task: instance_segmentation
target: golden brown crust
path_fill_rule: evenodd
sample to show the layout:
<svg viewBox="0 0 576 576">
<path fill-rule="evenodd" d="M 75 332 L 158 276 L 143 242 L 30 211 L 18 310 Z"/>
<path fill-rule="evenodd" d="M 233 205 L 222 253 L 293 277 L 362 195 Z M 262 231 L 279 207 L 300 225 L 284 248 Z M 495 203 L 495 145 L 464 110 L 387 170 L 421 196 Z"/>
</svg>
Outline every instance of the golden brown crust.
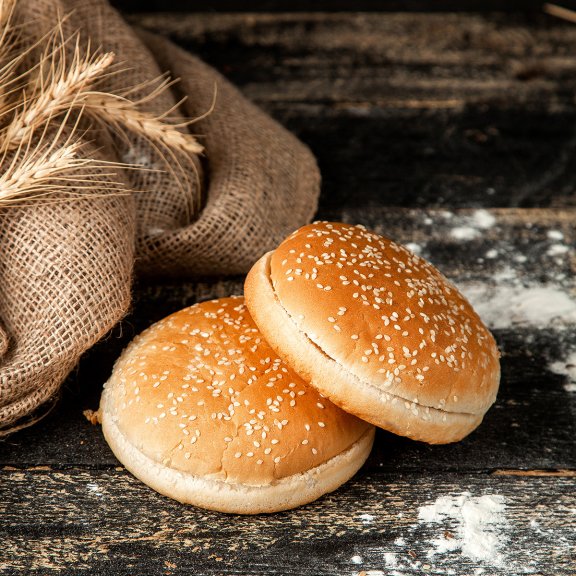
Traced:
<svg viewBox="0 0 576 576">
<path fill-rule="evenodd" d="M 132 473 L 148 485 L 160 493 L 184 503 L 222 512 L 244 514 L 270 513 L 285 510 L 311 502 L 323 495 L 336 489 L 354 475 L 368 457 L 374 440 L 374 427 L 369 427 L 361 437 L 348 449 L 316 467 L 261 486 L 256 486 L 219 480 L 208 476 L 201 476 L 164 466 L 147 456 L 130 443 L 120 431 L 113 419 L 107 416 L 103 419 L 102 426 L 106 439 L 113 451 Z"/>
<path fill-rule="evenodd" d="M 301 228 L 284 241 L 276 251 L 265 256 L 250 272 L 245 287 L 247 305 L 265 337 L 290 365 L 341 407 L 379 426 L 410 437 L 436 443 L 458 440 L 475 428 L 496 397 L 500 373 L 497 347 L 492 336 L 463 297 L 433 266 L 391 241 L 358 227 L 334 223 L 317 223 Z M 330 372 L 322 357 L 334 363 Z M 404 409 L 391 408 L 402 405 Z"/>
<path fill-rule="evenodd" d="M 105 387 L 101 410 L 105 430 L 118 430 L 112 436 L 122 438 L 115 444 L 130 446 L 129 454 L 139 454 L 165 469 L 191 477 L 239 486 L 263 487 L 316 468 L 349 449 L 371 428 L 368 424 L 344 412 L 325 399 L 284 364 L 262 338 L 241 298 L 226 298 L 196 305 L 176 313 L 155 324 L 135 339 L 123 353 Z M 365 447 L 358 455 L 364 457 Z M 363 461 L 353 463 L 358 468 Z"/>
</svg>

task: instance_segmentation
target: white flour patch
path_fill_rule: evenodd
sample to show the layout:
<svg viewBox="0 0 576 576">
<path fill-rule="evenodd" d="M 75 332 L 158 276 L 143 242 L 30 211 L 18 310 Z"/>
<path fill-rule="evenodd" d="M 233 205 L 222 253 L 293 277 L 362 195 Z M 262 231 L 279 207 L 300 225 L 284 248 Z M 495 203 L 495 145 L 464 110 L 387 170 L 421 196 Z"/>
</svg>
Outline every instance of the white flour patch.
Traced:
<svg viewBox="0 0 576 576">
<path fill-rule="evenodd" d="M 469 492 L 465 492 L 458 496 L 443 496 L 438 498 L 434 504 L 420 507 L 418 517 L 420 523 L 431 524 L 439 524 L 441 535 L 431 541 L 432 547 L 428 552 L 428 557 L 432 558 L 436 555 L 459 551 L 464 556 L 476 561 L 482 561 L 493 566 L 502 566 L 504 561 L 503 550 L 508 539 L 506 532 L 507 523 L 504 515 L 505 505 L 505 500 L 503 496 L 495 495 L 486 495 L 474 498 Z"/>
<path fill-rule="evenodd" d="M 122 155 L 122 162 L 129 165 L 143 167 L 153 169 L 158 167 L 152 160 L 150 157 L 137 151 L 131 148 Z"/>
<path fill-rule="evenodd" d="M 481 236 L 483 231 L 488 229 L 495 225 L 496 221 L 495 217 L 487 210 L 480 209 L 475 211 L 470 215 L 461 215 L 451 218 L 450 224 L 454 227 L 450 230 L 450 234 L 454 239 L 462 241 L 469 241 Z"/>
<path fill-rule="evenodd" d="M 472 227 L 466 226 L 461 227 L 456 227 L 451 230 L 450 234 L 454 239 L 462 241 L 468 241 L 472 240 L 481 236 L 481 232 L 477 229 Z"/>
<path fill-rule="evenodd" d="M 103 494 L 101 490 L 99 485 L 96 483 L 88 483 L 86 486 L 88 490 L 96 495 L 97 496 L 102 498 Z"/>
<path fill-rule="evenodd" d="M 564 386 L 565 390 L 569 392 L 576 392 L 576 351 L 572 351 L 566 358 L 550 363 L 548 368 L 552 373 L 563 375 L 567 377 L 567 381 Z"/>
<path fill-rule="evenodd" d="M 490 228 L 496 224 L 496 218 L 489 211 L 484 209 L 480 209 L 475 211 L 472 216 L 472 220 L 477 228 L 486 229 Z"/>
<path fill-rule="evenodd" d="M 564 255 L 565 254 L 571 250 L 568 246 L 561 244 L 554 244 L 549 247 L 547 251 L 547 255 L 552 256 Z"/>
<path fill-rule="evenodd" d="M 547 237 L 552 240 L 556 240 L 559 241 L 564 239 L 564 235 L 561 231 L 557 230 L 549 230 L 547 233 Z"/>
<path fill-rule="evenodd" d="M 362 562 L 362 557 L 358 555 L 356 555 L 351 558 L 351 562 L 355 564 L 361 564 Z"/>
<path fill-rule="evenodd" d="M 555 285 L 543 285 L 525 286 L 514 283 L 510 285 L 504 284 L 499 284 L 492 286 L 474 283 L 464 283 L 459 285 L 459 289 L 472 305 L 483 321 L 489 328 L 498 329 L 504 329 L 519 326 L 548 327 L 552 324 L 563 324 L 576 323 L 576 301 L 565 291 Z"/>
<path fill-rule="evenodd" d="M 403 537 L 399 537 L 394 540 L 394 544 L 397 546 L 405 546 L 406 544 L 406 543 Z"/>
<path fill-rule="evenodd" d="M 405 243 L 405 247 L 415 254 L 420 255 L 422 254 L 423 249 L 421 245 L 413 242 Z"/>
<path fill-rule="evenodd" d="M 397 568 L 398 566 L 398 562 L 396 554 L 391 552 L 387 552 L 385 553 L 384 554 L 384 560 L 386 564 L 386 567 L 391 568 Z"/>
<path fill-rule="evenodd" d="M 374 516 L 370 514 L 364 513 L 366 514 L 361 514 L 359 517 L 363 524 L 369 524 L 373 522 L 374 518 Z"/>
</svg>

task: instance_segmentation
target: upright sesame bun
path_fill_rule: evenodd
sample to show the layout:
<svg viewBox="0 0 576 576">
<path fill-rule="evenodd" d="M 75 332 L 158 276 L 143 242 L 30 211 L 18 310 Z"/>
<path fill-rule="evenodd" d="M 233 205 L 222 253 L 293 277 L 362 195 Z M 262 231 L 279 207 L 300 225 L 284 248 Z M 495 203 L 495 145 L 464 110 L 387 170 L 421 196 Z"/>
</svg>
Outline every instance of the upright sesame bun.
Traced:
<svg viewBox="0 0 576 576">
<path fill-rule="evenodd" d="M 105 437 L 118 459 L 136 476 L 160 493 L 183 502 L 219 511 L 248 514 L 283 510 L 307 503 L 336 488 L 349 479 L 362 465 L 370 452 L 374 436 L 374 427 L 342 411 L 309 386 L 281 361 L 261 336 L 241 298 L 225 298 L 196 305 L 173 314 L 149 328 L 133 341 L 119 359 L 102 395 L 100 417 Z"/>
<path fill-rule="evenodd" d="M 495 399 L 500 379 L 499 354 L 493 337 L 461 294 L 437 269 L 402 246 L 358 226 L 321 222 L 305 226 L 291 235 L 274 251 L 263 256 L 249 273 L 245 286 L 246 304 L 263 335 L 280 356 L 308 382 L 346 411 L 389 431 L 431 443 L 447 443 L 459 440 L 476 428 Z"/>
</svg>

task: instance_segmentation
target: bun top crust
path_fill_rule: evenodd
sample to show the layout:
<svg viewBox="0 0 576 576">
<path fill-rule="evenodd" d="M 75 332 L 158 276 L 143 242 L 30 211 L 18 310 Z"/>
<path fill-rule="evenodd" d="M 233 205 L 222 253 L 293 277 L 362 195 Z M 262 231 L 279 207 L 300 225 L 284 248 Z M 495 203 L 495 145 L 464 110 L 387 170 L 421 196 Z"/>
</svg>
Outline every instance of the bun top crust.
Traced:
<svg viewBox="0 0 576 576">
<path fill-rule="evenodd" d="M 500 378 L 499 353 L 493 337 L 464 297 L 436 268 L 401 245 L 358 226 L 339 223 L 317 222 L 299 229 L 286 239 L 272 254 L 270 264 L 272 286 L 280 303 L 300 329 L 321 350 L 355 376 L 386 392 L 423 406 L 433 407 L 446 412 L 483 414 L 495 400 Z M 351 397 L 348 408 L 354 405 Z"/>
<path fill-rule="evenodd" d="M 177 312 L 155 324 L 133 340 L 115 365 L 112 376 L 106 384 L 101 408 L 110 412 L 120 431 L 128 441 L 146 455 L 167 467 L 199 476 L 234 483 L 258 486 L 316 467 L 353 445 L 371 426 L 337 407 L 308 385 L 282 362 L 261 336 L 241 298 L 237 297 L 205 302 Z"/>
</svg>

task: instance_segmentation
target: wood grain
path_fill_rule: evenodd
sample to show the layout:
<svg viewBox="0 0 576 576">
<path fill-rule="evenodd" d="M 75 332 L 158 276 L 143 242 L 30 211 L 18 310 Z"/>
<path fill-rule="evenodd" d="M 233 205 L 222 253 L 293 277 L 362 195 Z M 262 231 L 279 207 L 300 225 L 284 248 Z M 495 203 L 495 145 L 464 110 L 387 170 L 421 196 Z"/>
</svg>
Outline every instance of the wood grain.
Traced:
<svg viewBox="0 0 576 576">
<path fill-rule="evenodd" d="M 362 571 L 377 570 L 393 575 L 392 568 L 403 574 L 449 574 L 451 569 L 463 576 L 481 569 L 492 576 L 511 574 L 573 575 L 576 550 L 575 478 L 495 477 L 481 475 L 373 474 L 364 472 L 334 493 L 298 510 L 266 516 L 246 517 L 223 515 L 180 505 L 154 493 L 122 469 L 103 471 L 0 470 L 0 498 L 2 513 L 0 560 L 3 574 L 46 574 L 73 566 L 75 574 L 147 574 L 174 573 L 251 575 L 256 574 L 313 575 L 358 574 Z M 433 504 L 439 496 L 458 495 L 468 491 L 474 498 L 488 494 L 504 496 L 506 526 L 499 531 L 504 557 L 500 566 L 466 557 L 461 551 L 429 556 L 436 547 L 431 540 L 457 534 L 456 522 L 431 523 L 418 522 L 419 507 Z"/>
<path fill-rule="evenodd" d="M 308 143 L 317 156 L 324 176 L 323 206 L 342 207 L 362 203 L 417 207 L 440 206 L 465 207 L 490 206 L 495 207 L 574 206 L 575 178 L 571 160 L 576 154 L 576 113 L 572 99 L 576 88 L 576 26 L 533 14 L 361 14 L 308 13 L 188 14 L 174 15 L 160 13 L 132 15 L 131 21 L 164 34 L 208 61 L 239 86 L 250 97 Z"/>
<path fill-rule="evenodd" d="M 118 0 L 117 4 L 132 10 L 229 10 L 237 13 L 132 14 L 132 21 L 165 34 L 213 64 L 249 96 L 310 145 L 320 161 L 324 182 L 318 217 L 360 223 L 412 246 L 460 286 L 479 285 L 489 291 L 505 284 L 551 287 L 573 301 L 576 296 L 575 158 L 576 152 L 576 28 L 536 13 L 534 2 L 436 2 L 433 10 L 479 10 L 475 13 L 417 13 L 431 4 L 416 0 L 401 3 L 411 14 L 360 11 L 397 9 L 399 2 L 322 0 L 310 14 L 302 2 L 265 0 L 246 3 L 149 1 Z M 119 466 L 99 431 L 81 413 L 98 405 L 101 388 L 121 350 L 134 335 L 168 313 L 201 300 L 241 293 L 243 277 L 136 284 L 133 312 L 84 358 L 65 384 L 59 406 L 40 424 L 0 441 L 0 574 L 167 574 L 417 576 L 438 574 L 463 576 L 574 575 L 576 554 L 576 397 L 565 376 L 552 373 L 549 366 L 576 348 L 574 326 L 519 324 L 494 331 L 502 354 L 503 378 L 498 400 L 479 429 L 459 444 L 431 447 L 379 431 L 372 455 L 360 473 L 337 492 L 297 511 L 251 518 L 221 515 L 179 505 L 149 490 Z M 430 555 L 442 540 L 458 534 L 457 522 L 419 523 L 418 510 L 442 497 L 466 492 L 475 497 L 490 494 L 504 496 L 506 525 L 500 528 L 503 557 L 498 565 L 470 559 L 462 550 Z M 497 7 L 500 13 L 479 13 Z"/>
<path fill-rule="evenodd" d="M 121 9 L 133 12 L 158 11 L 185 12 L 308 12 L 314 11 L 318 12 L 399 11 L 441 11 L 497 11 L 501 12 L 528 11 L 540 11 L 542 6 L 541 2 L 534 0 L 379 0 L 357 0 L 353 2 L 349 0 L 316 0 L 312 3 L 305 0 L 252 0 L 241 2 L 234 0 L 113 0 L 112 4 Z"/>
</svg>

